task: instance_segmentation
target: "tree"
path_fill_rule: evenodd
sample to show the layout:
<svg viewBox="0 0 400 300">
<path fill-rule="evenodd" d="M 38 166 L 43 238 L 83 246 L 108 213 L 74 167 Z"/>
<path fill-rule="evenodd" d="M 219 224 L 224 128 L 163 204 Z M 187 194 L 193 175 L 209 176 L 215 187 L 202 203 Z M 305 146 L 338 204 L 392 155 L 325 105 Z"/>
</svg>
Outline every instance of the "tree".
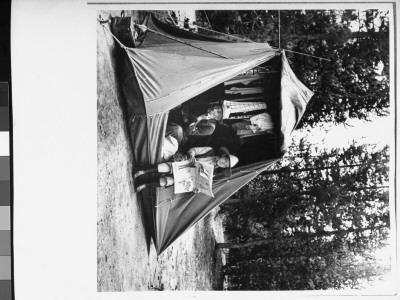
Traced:
<svg viewBox="0 0 400 300">
<path fill-rule="evenodd" d="M 286 272 L 280 271 L 281 277 L 277 276 L 269 278 L 268 288 L 281 289 L 340 288 L 361 284 L 363 275 L 355 276 L 356 272 L 345 271 L 347 267 L 353 270 L 363 268 L 371 260 L 370 253 L 376 249 L 386 245 L 390 224 L 388 204 L 388 147 L 378 148 L 371 145 L 361 145 L 353 144 L 345 149 L 319 149 L 314 145 L 307 144 L 303 139 L 299 145 L 290 149 L 288 157 L 277 164 L 278 170 L 262 175 L 254 180 L 242 191 L 234 196 L 245 200 L 238 203 L 231 203 L 226 228 L 226 232 L 230 242 L 216 246 L 220 248 L 230 248 L 229 261 L 227 272 L 232 275 L 233 270 L 237 270 L 236 278 L 243 288 L 255 282 L 256 268 L 251 268 L 239 276 L 243 269 L 236 264 L 257 259 L 266 259 L 271 267 L 273 261 L 281 261 L 274 264 L 274 268 L 284 268 Z M 297 258 L 317 260 L 330 268 L 320 269 L 304 264 L 302 270 L 293 267 L 300 264 Z M 308 277 L 307 281 L 282 278 L 289 275 L 295 277 L 307 271 Z M 357 265 L 349 265 L 353 256 L 361 258 Z M 376 265 L 377 270 L 385 270 Z"/>
<path fill-rule="evenodd" d="M 374 231 L 386 227 L 382 225 L 378 226 L 374 226 L 362 228 L 350 228 L 343 230 L 324 231 L 320 231 L 312 233 L 307 233 L 301 232 L 294 235 L 280 237 L 280 240 L 283 240 L 291 242 L 297 239 L 302 239 L 300 240 L 308 239 L 312 239 L 316 237 L 331 236 L 337 235 L 337 236 L 341 235 L 345 235 L 351 233 L 359 234 L 360 233 L 366 232 L 366 231 L 370 233 Z M 247 242 L 239 243 L 217 243 L 215 247 L 219 249 L 226 248 L 224 249 L 240 248 L 258 245 L 263 245 L 272 243 L 276 242 L 276 238 L 273 239 L 269 238 L 263 238 L 265 239 L 252 240 Z"/>
<path fill-rule="evenodd" d="M 268 42 L 273 46 L 288 49 L 287 55 L 293 69 L 301 81 L 314 91 L 315 95 L 310 101 L 299 126 L 314 125 L 320 122 L 346 123 L 347 118 L 354 118 L 369 120 L 373 115 L 383 116 L 389 114 L 389 32 L 388 11 L 368 10 L 364 13 L 354 10 L 331 10 L 327 11 L 309 10 L 291 10 L 284 11 L 206 11 L 209 19 L 215 30 L 228 33 L 235 33 L 240 37 L 260 42 Z M 322 60 L 289 51 L 297 52 L 328 59 Z M 358 24 L 359 32 L 350 29 L 353 24 Z M 204 12 L 197 14 L 200 21 L 204 16 Z"/>
<path fill-rule="evenodd" d="M 328 242 L 319 240 L 297 240 L 283 245 L 271 244 L 257 247 L 257 254 L 248 259 L 238 260 L 225 266 L 224 272 L 229 276 L 232 289 L 273 290 L 289 290 L 324 289 L 358 288 L 365 282 L 378 277 L 385 273 L 389 268 L 369 253 L 362 257 L 348 250 L 345 245 L 337 241 Z"/>
</svg>

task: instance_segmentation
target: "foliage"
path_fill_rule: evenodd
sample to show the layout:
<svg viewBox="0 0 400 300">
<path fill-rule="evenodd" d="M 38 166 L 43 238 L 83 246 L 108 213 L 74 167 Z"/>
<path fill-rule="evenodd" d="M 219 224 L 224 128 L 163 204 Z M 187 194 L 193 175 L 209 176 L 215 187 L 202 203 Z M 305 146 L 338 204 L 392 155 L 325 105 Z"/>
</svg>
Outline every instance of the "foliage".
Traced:
<svg viewBox="0 0 400 300">
<path fill-rule="evenodd" d="M 382 116 L 389 114 L 389 32 L 388 13 L 376 10 L 369 10 L 360 16 L 360 11 L 352 10 L 290 10 L 286 11 L 198 11 L 198 20 L 209 20 L 215 30 L 254 40 L 258 42 L 268 42 L 271 46 L 278 47 L 288 50 L 287 55 L 294 71 L 301 81 L 314 91 L 315 95 L 311 100 L 299 126 L 314 125 L 319 122 L 326 122 L 345 123 L 348 118 L 356 118 L 368 120 L 374 115 Z M 356 24 L 359 28 L 358 32 L 350 29 Z M 307 55 L 322 57 L 330 60 L 322 60 Z M 298 54 L 291 51 L 307 54 Z"/>
<path fill-rule="evenodd" d="M 234 247 L 230 249 L 229 262 L 225 271 L 231 277 L 231 289 L 335 289 L 360 287 L 365 280 L 378 277 L 386 271 L 374 257 L 372 253 L 377 249 L 385 246 L 389 234 L 388 183 L 388 146 L 380 150 L 372 145 L 353 145 L 346 149 L 319 149 L 303 140 L 300 144 L 292 148 L 287 158 L 277 164 L 277 170 L 269 171 L 258 177 L 234 196 L 243 200 L 223 207 L 229 214 L 226 224 L 226 233 Z M 206 27 L 232 35 L 236 38 L 250 39 L 257 42 L 268 42 L 271 46 L 284 49 L 294 71 L 301 81 L 314 92 L 299 127 L 313 127 L 329 123 L 346 123 L 349 118 L 369 120 L 376 116 L 383 116 L 389 114 L 389 31 L 388 12 L 376 10 L 357 11 L 353 10 L 289 10 L 281 11 L 198 11 L 197 19 Z"/>
<path fill-rule="evenodd" d="M 377 259 L 373 255 L 369 255 L 367 259 L 354 254 L 343 247 L 339 249 L 334 248 L 336 245 L 318 241 L 314 241 L 310 243 L 303 242 L 298 240 L 295 245 L 286 244 L 285 247 L 278 248 L 273 245 L 265 246 L 261 249 L 257 249 L 258 255 L 250 259 L 242 260 L 231 263 L 225 268 L 225 272 L 229 275 L 232 289 L 271 290 L 299 290 L 322 289 L 338 289 L 349 288 L 356 289 L 365 285 L 365 281 L 370 281 L 388 271 L 388 267 L 384 265 Z M 318 248 L 318 252 L 314 250 Z"/>
<path fill-rule="evenodd" d="M 320 149 L 301 140 L 300 144 L 290 149 L 290 155 L 277 166 L 278 170 L 266 172 L 254 180 L 236 195 L 244 200 L 240 203 L 223 208 L 229 211 L 229 217 L 226 223 L 226 233 L 232 243 L 254 242 L 250 247 L 231 249 L 229 263 L 225 273 L 233 275 L 232 289 L 255 288 L 257 282 L 265 282 L 258 288 L 265 289 L 319 289 L 356 287 L 366 278 L 377 276 L 386 269 L 379 266 L 371 254 L 374 250 L 385 246 L 389 234 L 388 173 L 388 146 L 379 149 L 371 145 L 358 145 L 354 143 L 346 149 Z M 260 259 L 259 267 L 241 268 L 236 264 Z M 261 239 L 262 243 L 255 243 Z"/>
</svg>

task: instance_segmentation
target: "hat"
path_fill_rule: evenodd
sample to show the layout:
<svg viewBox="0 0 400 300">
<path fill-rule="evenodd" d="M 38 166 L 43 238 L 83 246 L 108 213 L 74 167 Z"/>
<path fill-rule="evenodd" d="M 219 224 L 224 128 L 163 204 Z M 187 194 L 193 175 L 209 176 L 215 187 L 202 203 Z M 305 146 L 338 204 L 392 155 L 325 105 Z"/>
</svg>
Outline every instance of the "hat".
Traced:
<svg viewBox="0 0 400 300">
<path fill-rule="evenodd" d="M 221 156 L 226 155 L 229 159 L 229 167 L 225 168 L 221 168 L 223 176 L 230 177 L 232 174 L 231 168 L 235 166 L 238 162 L 239 159 L 235 156 L 230 154 L 227 148 L 225 147 L 220 147 L 218 151 L 218 154 Z"/>
</svg>

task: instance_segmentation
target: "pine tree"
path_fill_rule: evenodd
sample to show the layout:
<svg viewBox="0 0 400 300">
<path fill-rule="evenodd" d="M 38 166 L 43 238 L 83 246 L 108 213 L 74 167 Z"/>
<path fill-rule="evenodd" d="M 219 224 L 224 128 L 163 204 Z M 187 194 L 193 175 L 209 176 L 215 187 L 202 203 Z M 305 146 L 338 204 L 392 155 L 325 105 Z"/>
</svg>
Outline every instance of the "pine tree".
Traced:
<svg viewBox="0 0 400 300">
<path fill-rule="evenodd" d="M 322 122 L 346 123 L 348 118 L 354 118 L 370 120 L 373 115 L 382 116 L 389 114 L 389 30 L 388 11 L 367 10 L 363 16 L 357 10 L 327 10 L 323 11 L 315 10 L 290 10 L 285 11 L 208 11 L 207 15 L 215 30 L 236 34 L 241 37 L 259 42 L 268 42 L 271 46 L 278 47 L 288 50 L 287 56 L 295 73 L 315 94 L 310 101 L 299 126 L 312 125 Z M 353 31 L 349 28 L 357 23 L 360 31 Z M 321 60 L 306 55 L 318 56 L 327 60 Z M 204 16 L 204 12 L 198 14 L 200 20 Z M 290 51 L 307 54 L 302 55 Z"/>
<path fill-rule="evenodd" d="M 308 280 L 298 282 L 278 277 L 271 278 L 268 288 L 281 289 L 340 288 L 351 286 L 356 286 L 362 282 L 362 277 L 346 271 L 346 267 L 354 269 L 371 260 L 369 252 L 385 246 L 389 233 L 388 161 L 389 147 L 377 148 L 370 145 L 351 144 L 347 149 L 320 149 L 303 141 L 299 145 L 290 150 L 290 155 L 281 162 L 282 171 L 278 170 L 272 174 L 266 174 L 252 181 L 245 190 L 235 195 L 246 200 L 238 203 L 232 203 L 227 225 L 227 234 L 230 239 L 229 243 L 216 245 L 221 248 L 231 248 L 229 267 L 241 262 L 256 259 L 266 259 L 270 261 L 279 258 L 283 265 L 289 260 L 295 261 L 295 257 L 303 256 L 307 259 L 317 258 L 330 268 L 320 269 L 307 268 Z M 252 272 L 256 268 L 250 268 L 248 275 L 241 275 L 240 287 L 244 287 L 250 282 L 255 283 Z M 301 262 L 297 261 L 293 266 L 281 265 L 274 266 L 291 271 L 284 276 L 299 274 L 306 270 L 292 269 Z M 349 265 L 353 256 L 362 258 L 356 267 Z M 242 268 L 233 268 L 240 273 Z M 341 278 L 335 276 L 342 271 Z M 376 264 L 377 270 L 383 270 Z"/>
</svg>

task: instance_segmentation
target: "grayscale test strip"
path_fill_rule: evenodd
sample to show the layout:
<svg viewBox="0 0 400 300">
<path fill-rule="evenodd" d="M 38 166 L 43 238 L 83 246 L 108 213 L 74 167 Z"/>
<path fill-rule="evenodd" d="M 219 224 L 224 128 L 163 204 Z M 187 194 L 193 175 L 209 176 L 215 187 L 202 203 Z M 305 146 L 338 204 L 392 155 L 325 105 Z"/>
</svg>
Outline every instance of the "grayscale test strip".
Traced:
<svg viewBox="0 0 400 300">
<path fill-rule="evenodd" d="M 0 82 L 0 299 L 8 300 L 12 300 L 12 242 L 11 211 L 10 180 L 10 150 L 9 107 L 9 85 L 5 82 Z"/>
</svg>

